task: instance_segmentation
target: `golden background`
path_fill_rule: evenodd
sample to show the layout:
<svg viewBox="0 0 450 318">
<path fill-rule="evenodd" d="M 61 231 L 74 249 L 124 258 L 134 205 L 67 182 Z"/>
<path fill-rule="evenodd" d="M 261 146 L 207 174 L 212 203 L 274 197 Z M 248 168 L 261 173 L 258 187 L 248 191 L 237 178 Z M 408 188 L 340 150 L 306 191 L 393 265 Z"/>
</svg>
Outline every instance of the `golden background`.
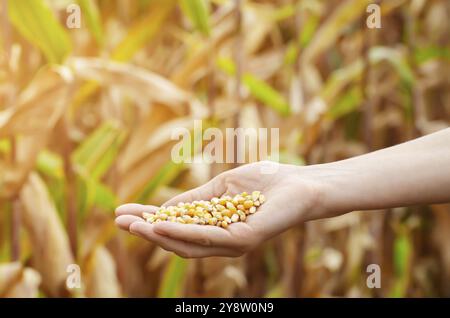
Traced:
<svg viewBox="0 0 450 318">
<path fill-rule="evenodd" d="M 151 297 L 203 296 L 316 297 L 338 296 L 399 297 L 450 296 L 450 210 L 448 205 L 402 208 L 373 212 L 355 212 L 333 219 L 310 222 L 286 232 L 243 257 L 184 260 L 115 228 L 113 208 L 128 201 L 158 205 L 180 192 L 200 184 L 232 165 L 174 164 L 171 160 L 171 131 L 176 127 L 192 128 L 194 118 L 216 127 L 280 127 L 280 161 L 295 164 L 312 164 L 339 160 L 392 145 L 450 126 L 449 55 L 450 8 L 447 0 L 333 1 L 307 0 L 249 1 L 158 0 L 112 1 L 0 0 L 0 296 Z M 374 263 L 381 265 L 381 290 L 366 287 L 366 265 Z M 366 24 L 368 4 L 380 4 L 382 29 L 369 29 Z M 82 288 L 67 290 L 68 263 L 80 265 Z M 67 27 L 69 5 L 76 2 L 81 8 L 81 29 Z"/>
</svg>

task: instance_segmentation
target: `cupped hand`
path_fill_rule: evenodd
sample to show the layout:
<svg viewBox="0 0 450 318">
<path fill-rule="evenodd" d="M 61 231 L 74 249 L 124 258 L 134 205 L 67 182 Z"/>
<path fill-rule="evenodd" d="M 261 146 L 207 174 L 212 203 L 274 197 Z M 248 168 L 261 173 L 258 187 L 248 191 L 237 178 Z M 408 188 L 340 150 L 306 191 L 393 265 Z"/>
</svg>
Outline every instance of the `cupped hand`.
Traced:
<svg viewBox="0 0 450 318">
<path fill-rule="evenodd" d="M 250 193 L 255 190 L 261 191 L 266 196 L 266 202 L 259 207 L 256 213 L 249 215 L 245 222 L 231 223 L 226 229 L 210 225 L 186 224 L 171 222 L 160 222 L 153 224 L 147 223 L 142 217 L 142 212 L 154 213 L 159 207 L 154 206 L 135 204 L 125 204 L 116 209 L 116 222 L 119 227 L 156 244 L 185 258 L 194 258 L 214 256 L 237 257 L 251 250 L 266 240 L 304 221 L 319 217 L 323 214 L 321 199 L 321 184 L 307 168 L 268 162 L 257 162 L 239 167 L 225 172 L 217 176 L 207 183 L 199 187 L 183 193 L 166 202 L 164 206 L 175 205 L 179 202 L 190 202 L 196 200 L 206 200 L 223 195 L 234 195 L 245 191 Z"/>
</svg>

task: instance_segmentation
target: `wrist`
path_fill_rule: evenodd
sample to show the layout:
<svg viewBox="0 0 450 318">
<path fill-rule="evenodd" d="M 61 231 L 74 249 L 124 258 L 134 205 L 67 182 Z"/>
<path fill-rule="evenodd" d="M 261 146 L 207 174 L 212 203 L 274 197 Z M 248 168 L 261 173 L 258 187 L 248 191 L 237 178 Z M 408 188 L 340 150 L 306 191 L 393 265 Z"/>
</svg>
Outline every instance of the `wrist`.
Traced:
<svg viewBox="0 0 450 318">
<path fill-rule="evenodd" d="M 353 209 L 353 205 L 351 196 L 356 194 L 357 189 L 352 189 L 350 182 L 355 179 L 355 172 L 350 169 L 344 167 L 338 162 L 330 163 L 300 167 L 300 181 L 307 179 L 311 189 L 312 195 L 312 201 L 310 209 L 305 221 L 309 220 L 325 218 L 336 216 L 349 212 Z"/>
</svg>

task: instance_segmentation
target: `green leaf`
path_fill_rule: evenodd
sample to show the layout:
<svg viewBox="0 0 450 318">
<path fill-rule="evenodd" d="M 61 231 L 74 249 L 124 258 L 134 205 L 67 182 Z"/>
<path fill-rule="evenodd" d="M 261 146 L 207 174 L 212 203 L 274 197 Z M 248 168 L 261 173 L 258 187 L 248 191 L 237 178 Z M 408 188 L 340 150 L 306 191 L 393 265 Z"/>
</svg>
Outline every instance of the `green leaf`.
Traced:
<svg viewBox="0 0 450 318">
<path fill-rule="evenodd" d="M 284 97 L 277 91 L 268 84 L 252 75 L 252 74 L 247 73 L 243 75 L 243 81 L 244 85 L 248 88 L 250 92 L 256 99 L 270 107 L 279 113 L 284 116 L 289 115 L 290 111 L 289 105 Z"/>
<path fill-rule="evenodd" d="M 125 138 L 125 133 L 116 121 L 107 121 L 99 127 L 78 146 L 73 153 L 71 159 L 74 169 L 77 174 L 77 208 L 80 215 L 83 216 L 87 210 L 91 209 L 93 206 L 100 207 L 108 211 L 112 210 L 116 204 L 117 199 L 113 192 L 105 185 L 101 183 L 100 179 L 109 169 L 117 156 L 117 154 Z"/>
<path fill-rule="evenodd" d="M 244 86 L 249 90 L 251 95 L 257 100 L 261 102 L 265 105 L 270 107 L 282 115 L 285 116 L 289 115 L 290 111 L 289 105 L 284 96 L 264 81 L 257 78 L 252 74 L 248 73 L 244 73 L 242 76 L 242 81 Z M 224 57 L 219 57 L 216 62 L 219 68 L 227 74 L 231 76 L 235 75 L 237 69 L 231 59 Z"/>
<path fill-rule="evenodd" d="M 38 154 L 36 165 L 39 172 L 47 176 L 51 177 L 55 179 L 64 179 L 64 167 L 62 158 L 57 154 L 47 150 L 43 150 Z"/>
<path fill-rule="evenodd" d="M 2 139 L 0 139 L 0 153 L 5 154 L 9 153 L 9 152 L 11 148 L 11 144 L 10 139 L 4 138 Z"/>
<path fill-rule="evenodd" d="M 320 19 L 321 18 L 317 15 L 310 15 L 306 21 L 303 27 L 299 36 L 299 41 L 301 49 L 302 48 L 304 48 L 309 44 L 313 37 L 319 25 Z"/>
<path fill-rule="evenodd" d="M 77 179 L 77 211 L 82 218 L 93 206 L 100 208 L 104 211 L 108 211 L 109 212 L 114 209 L 117 205 L 118 200 L 116 196 L 110 188 L 101 182 L 92 178 L 79 176 Z"/>
<path fill-rule="evenodd" d="M 407 235 L 403 234 L 396 237 L 394 244 L 394 269 L 397 276 L 401 277 L 407 274 L 407 268 L 409 261 L 409 257 L 411 254 L 412 247 Z"/>
<path fill-rule="evenodd" d="M 353 87 L 340 97 L 333 106 L 329 109 L 327 113 L 327 117 L 331 119 L 337 119 L 357 109 L 361 103 L 363 98 L 361 89 L 358 87 Z"/>
<path fill-rule="evenodd" d="M 25 37 L 29 42 L 37 46 L 43 53 L 50 63 L 61 63 L 71 50 L 71 44 L 69 36 L 64 29 L 59 23 L 48 6 L 41 0 L 8 0 L 8 12 L 11 22 L 21 35 Z"/>
<path fill-rule="evenodd" d="M 275 9 L 271 14 L 271 18 L 275 21 L 279 21 L 284 20 L 291 17 L 295 15 L 296 10 L 296 6 L 293 4 L 287 4 L 285 5 L 278 7 L 280 8 L 276 7 Z"/>
<path fill-rule="evenodd" d="M 158 298 L 172 298 L 179 297 L 182 288 L 184 284 L 184 277 L 186 276 L 187 262 L 186 260 L 177 256 L 172 256 L 166 269 L 163 275 L 161 284 L 158 293 Z"/>
<path fill-rule="evenodd" d="M 209 1 L 205 0 L 181 0 L 181 8 L 186 16 L 190 19 L 195 28 L 205 35 L 210 35 L 209 16 Z"/>
<path fill-rule="evenodd" d="M 183 163 L 174 163 L 171 159 L 160 169 L 159 169 L 157 174 L 148 182 L 141 193 L 137 198 L 137 202 L 146 203 L 149 199 L 156 191 L 160 186 L 167 185 L 176 179 L 176 178 L 187 166 Z M 203 134 L 198 134 L 196 137 L 194 133 L 194 139 L 186 139 L 185 143 L 192 143 L 189 145 L 190 153 L 184 154 L 186 153 L 180 154 L 186 159 L 193 156 L 201 151 L 202 142 L 202 138 Z M 213 124 L 207 120 L 203 122 L 202 127 L 203 131 Z"/>
<path fill-rule="evenodd" d="M 225 73 L 230 76 L 232 76 L 236 73 L 236 69 L 235 65 L 231 59 L 227 57 L 221 56 L 217 58 L 216 62 L 219 69 Z"/>
<path fill-rule="evenodd" d="M 285 51 L 284 58 L 284 64 L 289 66 L 292 67 L 296 61 L 299 51 L 299 50 L 296 43 L 294 42 L 290 42 L 287 47 Z"/>
<path fill-rule="evenodd" d="M 162 24 L 172 10 L 175 4 L 175 0 L 160 0 L 156 1 L 153 1 L 148 9 L 148 13 L 140 19 L 129 29 L 129 33 L 127 35 L 113 52 L 112 59 L 116 61 L 127 61 L 141 48 L 158 33 Z"/>
<path fill-rule="evenodd" d="M 79 4 L 88 28 L 99 46 L 102 46 L 104 42 L 104 36 L 103 29 L 100 16 L 96 2 L 92 0 L 78 0 L 78 4 Z"/>
<path fill-rule="evenodd" d="M 89 178 L 98 179 L 102 177 L 105 172 L 109 169 L 115 158 L 121 145 L 126 135 L 116 122 L 109 121 L 104 123 L 98 128 L 79 145 L 72 155 L 72 159 L 76 172 L 84 178 L 89 176 Z"/>
<path fill-rule="evenodd" d="M 414 58 L 416 63 L 419 64 L 425 63 L 431 59 L 442 59 L 448 61 L 446 62 L 450 61 L 450 47 L 445 47 L 429 46 L 427 47 L 422 47 L 415 49 L 414 54 Z"/>
<path fill-rule="evenodd" d="M 109 212 L 113 210 L 117 207 L 117 203 L 118 201 L 116 196 L 110 188 L 102 183 L 95 180 L 91 180 L 93 181 L 86 183 L 89 185 L 89 189 L 94 193 L 93 205 L 101 208 L 105 211 Z"/>
<path fill-rule="evenodd" d="M 179 174 L 186 166 L 183 164 L 177 164 L 172 161 L 168 161 L 158 172 L 150 181 L 151 182 L 147 183 L 142 192 L 138 197 L 137 202 L 145 203 L 155 192 L 160 186 L 170 184 Z"/>
<path fill-rule="evenodd" d="M 49 193 L 57 209 L 57 212 L 63 221 L 67 215 L 66 212 L 66 205 L 67 201 L 66 198 L 67 192 L 67 188 L 66 179 L 62 178 L 58 179 L 52 178 L 46 178 L 46 182 Z M 43 177 L 47 176 L 45 173 L 41 173 Z"/>
<path fill-rule="evenodd" d="M 390 297 L 404 297 L 407 291 L 409 276 L 410 265 L 413 247 L 413 245 L 405 227 L 402 227 L 397 234 L 394 243 L 393 253 L 394 267 L 395 278 L 393 287 L 390 293 Z"/>
</svg>

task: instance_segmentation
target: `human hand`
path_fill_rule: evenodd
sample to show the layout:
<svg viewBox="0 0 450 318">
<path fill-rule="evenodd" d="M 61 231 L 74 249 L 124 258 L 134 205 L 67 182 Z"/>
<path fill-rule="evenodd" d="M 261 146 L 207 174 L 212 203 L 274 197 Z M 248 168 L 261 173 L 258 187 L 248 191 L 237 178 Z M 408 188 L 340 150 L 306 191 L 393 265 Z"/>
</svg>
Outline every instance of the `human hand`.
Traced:
<svg viewBox="0 0 450 318">
<path fill-rule="evenodd" d="M 246 222 L 231 223 L 227 229 L 206 225 L 184 224 L 166 222 L 160 222 L 156 224 L 146 223 L 141 217 L 143 212 L 155 212 L 158 207 L 133 204 L 124 205 L 116 209 L 118 226 L 159 245 L 184 257 L 238 256 L 254 248 L 262 242 L 301 222 L 333 216 L 356 210 L 372 210 L 419 204 L 444 203 L 450 201 L 450 169 L 441 169 L 450 165 L 450 128 L 399 145 L 345 160 L 324 164 L 300 167 L 269 162 L 260 162 L 249 164 L 222 173 L 204 185 L 179 195 L 164 204 L 169 205 L 197 200 L 206 200 L 226 194 L 231 195 L 258 190 L 265 195 L 266 201 L 255 214 L 249 216 Z"/>
<path fill-rule="evenodd" d="M 179 202 L 190 202 L 196 200 L 206 200 L 223 195 L 233 195 L 246 191 L 251 193 L 254 189 L 260 191 L 266 196 L 266 202 L 260 206 L 255 214 L 249 215 L 246 221 L 233 223 L 226 229 L 209 225 L 183 224 L 172 222 L 147 223 L 142 218 L 142 212 L 154 213 L 159 207 L 134 204 L 125 204 L 116 209 L 116 222 L 119 227 L 156 244 L 183 257 L 192 258 L 215 256 L 225 256 L 234 257 L 239 256 L 251 250 L 266 240 L 304 221 L 323 216 L 325 212 L 321 198 L 321 184 L 308 167 L 300 167 L 269 162 L 257 162 L 227 171 L 217 176 L 204 185 L 181 194 L 166 202 L 164 206 L 175 205 Z M 265 174 L 261 171 L 269 171 L 274 172 Z"/>
</svg>

